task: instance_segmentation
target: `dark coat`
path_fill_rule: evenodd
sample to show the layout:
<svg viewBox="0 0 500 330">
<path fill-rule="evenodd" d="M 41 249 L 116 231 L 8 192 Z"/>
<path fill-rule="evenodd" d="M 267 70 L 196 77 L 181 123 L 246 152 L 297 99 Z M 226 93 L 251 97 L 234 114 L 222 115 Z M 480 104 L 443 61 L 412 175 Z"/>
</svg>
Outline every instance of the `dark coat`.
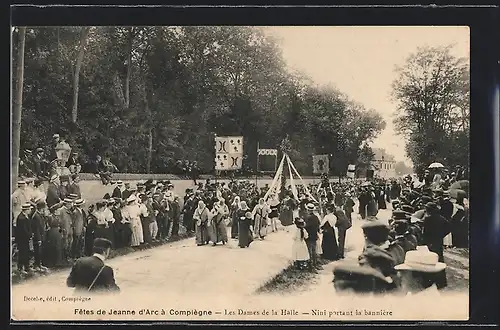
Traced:
<svg viewBox="0 0 500 330">
<path fill-rule="evenodd" d="M 61 201 L 59 187 L 54 184 L 55 183 L 50 183 L 48 187 L 47 193 L 46 196 L 46 201 L 47 205 L 49 208 L 58 203 Z"/>
<path fill-rule="evenodd" d="M 88 291 L 92 292 L 105 291 L 120 291 L 120 289 L 115 282 L 114 273 L 112 268 L 104 264 L 102 260 L 95 256 L 88 257 L 84 257 L 77 260 L 73 266 L 70 274 L 67 280 L 67 286 L 72 287 L 79 291 Z M 88 290 L 95 278 L 96 279 L 94 284 L 90 290 Z M 102 270 L 100 274 L 99 273 L 102 267 Z"/>
<path fill-rule="evenodd" d="M 352 227 L 352 223 L 351 222 L 342 209 L 338 208 L 337 208 L 334 213 L 337 218 L 337 221 L 335 226 L 340 230 L 346 230 Z"/>
<path fill-rule="evenodd" d="M 306 217 L 306 223 L 305 228 L 308 234 L 308 236 L 307 240 L 310 241 L 317 241 L 318 237 L 318 234 L 320 226 L 320 221 L 316 215 L 312 214 L 311 214 Z"/>
<path fill-rule="evenodd" d="M 33 215 L 31 219 L 31 228 L 33 235 L 33 240 L 36 242 L 43 241 L 45 236 L 45 232 L 46 224 L 45 217 L 37 211 L 33 214 Z"/>
<path fill-rule="evenodd" d="M 30 219 L 23 213 L 20 213 L 17 219 L 15 230 L 15 239 L 18 244 L 26 242 L 28 242 L 32 236 L 31 223 Z"/>
<path fill-rule="evenodd" d="M 122 192 L 120 188 L 119 187 L 115 187 L 114 189 L 111 197 L 114 198 L 120 198 L 121 200 L 122 196 Z M 127 198 L 129 197 L 128 195 Z"/>
<path fill-rule="evenodd" d="M 72 183 L 67 186 L 67 189 L 68 195 L 71 194 L 75 194 L 79 197 L 77 198 L 81 198 L 81 193 L 80 186 L 76 183 Z"/>
</svg>

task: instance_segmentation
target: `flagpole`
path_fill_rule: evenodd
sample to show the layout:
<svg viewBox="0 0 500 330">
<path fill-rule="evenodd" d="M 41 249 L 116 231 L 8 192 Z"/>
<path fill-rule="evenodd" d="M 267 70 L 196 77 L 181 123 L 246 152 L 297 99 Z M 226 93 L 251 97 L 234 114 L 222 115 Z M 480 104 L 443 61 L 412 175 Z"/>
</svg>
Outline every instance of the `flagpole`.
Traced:
<svg viewBox="0 0 500 330">
<path fill-rule="evenodd" d="M 259 166 L 259 154 L 260 144 L 258 140 L 257 145 L 257 152 L 256 167 L 256 171 L 255 180 L 256 186 L 258 189 L 258 182 Z"/>
</svg>

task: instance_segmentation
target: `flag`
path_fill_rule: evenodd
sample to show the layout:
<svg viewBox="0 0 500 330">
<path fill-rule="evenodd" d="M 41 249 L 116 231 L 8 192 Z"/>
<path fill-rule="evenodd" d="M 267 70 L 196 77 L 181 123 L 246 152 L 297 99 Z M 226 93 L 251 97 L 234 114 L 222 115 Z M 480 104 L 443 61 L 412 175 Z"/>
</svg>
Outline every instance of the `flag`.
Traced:
<svg viewBox="0 0 500 330">
<path fill-rule="evenodd" d="M 215 139 L 215 149 L 216 153 L 215 162 L 215 170 L 238 170 L 242 168 L 243 152 L 243 136 L 237 136 L 221 137 L 217 136 Z"/>
<path fill-rule="evenodd" d="M 347 177 L 352 178 L 356 177 L 355 176 L 355 170 L 356 166 L 352 164 L 348 165 L 347 173 Z"/>
<path fill-rule="evenodd" d="M 258 155 L 262 155 L 277 156 L 278 153 L 277 149 L 258 149 Z"/>
<path fill-rule="evenodd" d="M 313 155 L 313 173 L 316 174 L 328 174 L 329 172 L 329 157 L 326 153 L 325 155 Z"/>
</svg>

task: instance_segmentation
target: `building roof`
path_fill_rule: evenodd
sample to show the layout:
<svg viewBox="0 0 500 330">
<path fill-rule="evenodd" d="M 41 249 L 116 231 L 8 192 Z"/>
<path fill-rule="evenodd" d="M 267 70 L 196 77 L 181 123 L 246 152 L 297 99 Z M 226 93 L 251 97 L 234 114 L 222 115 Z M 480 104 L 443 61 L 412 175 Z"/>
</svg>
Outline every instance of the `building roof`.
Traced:
<svg viewBox="0 0 500 330">
<path fill-rule="evenodd" d="M 381 161 L 383 156 L 384 161 L 395 161 L 394 156 L 386 153 L 385 149 L 381 148 L 372 148 L 372 150 L 374 154 L 373 160 L 376 161 Z"/>
</svg>

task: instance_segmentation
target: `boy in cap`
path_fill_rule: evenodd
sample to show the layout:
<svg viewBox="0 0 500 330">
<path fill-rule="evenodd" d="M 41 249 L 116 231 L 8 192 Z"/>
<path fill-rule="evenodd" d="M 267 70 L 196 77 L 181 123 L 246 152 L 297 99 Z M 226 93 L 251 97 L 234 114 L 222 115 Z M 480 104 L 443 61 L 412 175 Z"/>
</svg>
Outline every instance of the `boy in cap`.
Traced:
<svg viewBox="0 0 500 330">
<path fill-rule="evenodd" d="M 48 269 L 42 265 L 42 247 L 45 240 L 45 234 L 47 225 L 47 221 L 48 209 L 45 201 L 37 201 L 35 210 L 32 215 L 31 220 L 31 226 L 33 233 L 34 264 L 34 267 L 36 271 L 46 272 Z"/>
<path fill-rule="evenodd" d="M 83 199 L 77 199 L 74 201 L 73 218 L 73 225 L 72 223 L 73 231 L 73 239 L 72 243 L 71 254 L 72 258 L 80 258 L 82 255 L 84 247 L 85 224 L 86 214 L 82 208 L 85 202 Z"/>
<path fill-rule="evenodd" d="M 31 273 L 30 262 L 30 247 L 29 243 L 33 236 L 32 232 L 31 223 L 31 213 L 32 207 L 30 203 L 26 203 L 21 206 L 21 212 L 17 218 L 15 230 L 15 240 L 17 245 L 18 251 L 18 258 L 17 263 L 20 274 L 25 276 Z"/>
<path fill-rule="evenodd" d="M 103 238 L 97 238 L 94 240 L 93 251 L 93 255 L 88 257 L 79 258 L 72 267 L 69 277 L 67 279 L 67 286 L 74 288 L 78 291 L 97 292 L 116 292 L 121 290 L 116 284 L 113 269 L 105 264 L 104 262 L 109 255 L 112 245 L 111 241 Z"/>
</svg>

